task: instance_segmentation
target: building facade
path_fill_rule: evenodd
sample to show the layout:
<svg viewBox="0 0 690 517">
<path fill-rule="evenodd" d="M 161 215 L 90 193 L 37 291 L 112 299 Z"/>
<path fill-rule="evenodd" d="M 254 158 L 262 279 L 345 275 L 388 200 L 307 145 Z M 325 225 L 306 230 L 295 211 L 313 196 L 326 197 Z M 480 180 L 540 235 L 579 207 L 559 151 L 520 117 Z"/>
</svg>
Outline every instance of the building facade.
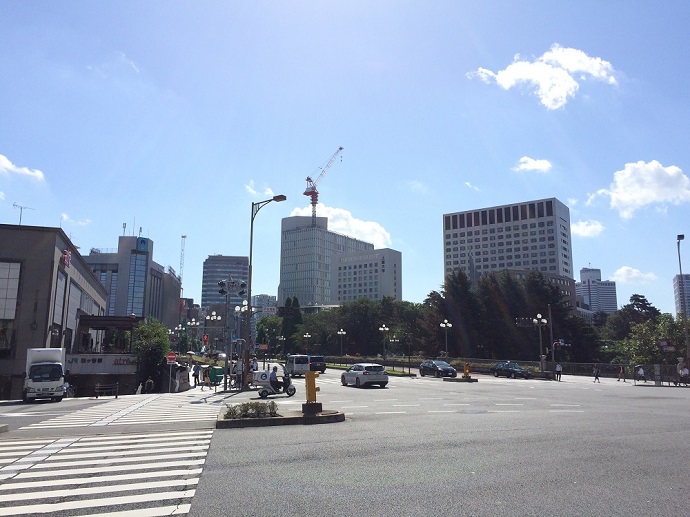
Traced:
<svg viewBox="0 0 690 517">
<path fill-rule="evenodd" d="M 54 228 L 12 225 L 0 225 L 0 399 L 20 399 L 23 386 L 27 348 L 65 348 L 67 353 L 76 352 L 98 339 L 97 334 L 80 334 L 79 318 L 83 315 L 94 316 L 104 316 L 107 302 L 107 291 L 61 228 Z"/>
<path fill-rule="evenodd" d="M 690 274 L 683 274 L 682 283 L 680 275 L 675 275 L 673 279 L 673 285 L 675 306 L 676 314 L 681 315 L 685 310 L 685 318 L 690 318 Z"/>
<path fill-rule="evenodd" d="M 443 216 L 444 276 L 458 269 L 463 270 L 471 281 L 477 281 L 482 274 L 502 270 L 536 271 L 551 275 L 573 278 L 570 220 L 568 207 L 556 198 L 544 199 L 445 214 Z"/>
<path fill-rule="evenodd" d="M 334 259 L 333 275 L 335 287 L 332 303 L 338 304 L 363 298 L 375 300 L 380 300 L 384 297 L 390 297 L 398 301 L 402 300 L 402 257 L 399 251 L 386 248 L 363 252 L 337 253 Z"/>
<path fill-rule="evenodd" d="M 241 282 L 247 284 L 249 273 L 249 259 L 245 256 L 210 255 L 204 262 L 203 267 L 201 301 L 201 307 L 205 308 L 226 304 L 226 296 L 220 293 L 219 281 L 229 282 L 234 281 L 235 285 L 228 285 L 224 288 L 227 292 L 227 303 L 229 307 L 241 306 L 246 297 L 239 294 Z"/>
<path fill-rule="evenodd" d="M 373 251 L 374 245 L 357 239 L 336 233 L 328 230 L 328 218 L 317 216 L 315 225 L 311 216 L 295 216 L 282 219 L 281 228 L 281 245 L 280 284 L 278 290 L 278 303 L 281 307 L 288 297 L 297 297 L 301 307 L 327 305 L 338 295 L 334 275 L 335 254 L 367 252 Z"/>
<path fill-rule="evenodd" d="M 618 311 L 616 285 L 615 281 L 601 281 L 601 270 L 590 268 L 582 268 L 580 271 L 580 281 L 575 284 L 576 294 L 581 307 L 586 310 L 596 313 L 602 311 L 608 314 Z"/>
<path fill-rule="evenodd" d="M 172 267 L 165 268 L 153 261 L 154 242 L 149 238 L 130 236 L 119 236 L 117 251 L 104 251 L 94 247 L 84 259 L 108 291 L 107 316 L 129 316 L 133 314 L 138 317 L 153 317 L 169 328 L 176 326 L 180 321 L 183 310 L 181 303 L 181 281 Z"/>
</svg>

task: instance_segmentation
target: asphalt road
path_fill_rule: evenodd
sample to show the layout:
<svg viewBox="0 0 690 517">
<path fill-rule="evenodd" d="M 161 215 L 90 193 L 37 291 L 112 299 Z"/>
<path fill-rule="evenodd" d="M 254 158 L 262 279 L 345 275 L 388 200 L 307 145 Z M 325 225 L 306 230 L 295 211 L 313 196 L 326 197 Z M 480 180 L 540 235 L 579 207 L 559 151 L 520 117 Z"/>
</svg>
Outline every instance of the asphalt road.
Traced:
<svg viewBox="0 0 690 517">
<path fill-rule="evenodd" d="M 380 515 L 424 515 L 434 513 L 483 516 L 614 515 L 690 516 L 688 460 L 690 449 L 690 388 L 639 386 L 610 379 L 594 384 L 591 378 L 564 377 L 562 382 L 497 378 L 478 375 L 479 383 L 466 384 L 430 378 L 392 378 L 387 388 L 360 389 L 340 386 L 338 371 L 329 370 L 317 379 L 324 408 L 344 411 L 346 422 L 322 425 L 213 430 L 213 417 L 225 404 L 257 399 L 255 392 L 232 395 L 194 391 L 174 395 L 65 400 L 58 404 L 0 403 L 0 423 L 9 423 L 11 432 L 0 434 L 0 457 L 2 448 L 29 438 L 85 436 L 84 440 L 103 440 L 129 436 L 135 441 L 160 439 L 181 463 L 198 466 L 199 475 L 169 507 L 192 516 L 235 515 L 257 516 L 283 514 L 350 516 L 355 514 Z M 124 497 L 101 504 L 96 512 L 86 499 L 83 510 L 60 510 L 49 515 L 83 515 L 108 511 L 117 512 L 139 504 Z M 304 401 L 304 381 L 296 378 L 297 394 L 294 398 L 274 397 L 281 408 L 299 409 Z M 151 456 L 144 460 L 150 468 L 171 469 L 167 461 Z M 0 482 L 0 516 L 16 502 L 2 500 L 7 492 Z M 141 486 L 135 495 L 142 498 L 152 490 Z M 177 498 L 173 487 L 159 497 Z M 140 503 L 149 509 L 166 501 Z"/>
</svg>

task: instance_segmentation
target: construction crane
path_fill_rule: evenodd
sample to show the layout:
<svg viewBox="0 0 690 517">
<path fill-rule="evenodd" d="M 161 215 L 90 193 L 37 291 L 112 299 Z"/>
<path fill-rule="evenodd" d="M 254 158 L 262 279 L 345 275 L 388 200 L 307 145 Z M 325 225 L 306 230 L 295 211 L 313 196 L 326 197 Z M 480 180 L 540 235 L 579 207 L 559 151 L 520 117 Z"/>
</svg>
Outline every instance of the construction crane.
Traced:
<svg viewBox="0 0 690 517">
<path fill-rule="evenodd" d="M 328 170 L 332 165 L 337 157 L 344 148 L 340 146 L 337 151 L 333 154 L 328 162 L 322 169 L 320 174 L 315 181 L 309 175 L 306 179 L 307 183 L 307 187 L 303 194 L 311 198 L 312 212 L 312 226 L 316 227 L 316 206 L 318 202 L 318 194 L 317 186 L 323 178 Z"/>
<path fill-rule="evenodd" d="M 180 292 L 180 321 L 182 321 L 182 315 L 184 308 L 184 298 L 182 280 L 183 276 L 184 260 L 185 245 L 187 236 L 182 234 L 181 239 L 181 244 L 180 263 L 179 274 L 181 287 Z"/>
</svg>

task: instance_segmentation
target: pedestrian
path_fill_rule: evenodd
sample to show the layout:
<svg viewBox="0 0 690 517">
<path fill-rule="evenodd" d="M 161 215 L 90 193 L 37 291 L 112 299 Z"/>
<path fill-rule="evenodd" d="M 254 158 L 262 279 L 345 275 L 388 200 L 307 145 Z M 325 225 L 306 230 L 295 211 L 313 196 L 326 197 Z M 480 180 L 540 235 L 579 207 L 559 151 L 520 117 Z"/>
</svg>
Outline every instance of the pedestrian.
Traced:
<svg viewBox="0 0 690 517">
<path fill-rule="evenodd" d="M 559 363 L 557 363 L 555 368 L 556 376 L 556 380 L 560 382 L 561 381 L 562 369 L 562 365 Z"/>
<path fill-rule="evenodd" d="M 199 378 L 200 368 L 201 370 L 199 363 L 195 361 L 194 365 L 192 370 L 193 372 L 192 376 L 194 380 L 194 387 L 196 388 L 199 382 Z"/>
<path fill-rule="evenodd" d="M 622 364 L 620 367 L 617 381 L 623 380 L 623 382 L 626 382 L 625 373 L 625 368 Z"/>
<path fill-rule="evenodd" d="M 154 382 L 150 376 L 149 376 L 145 383 L 144 388 L 144 393 L 153 393 L 154 389 Z"/>
<path fill-rule="evenodd" d="M 646 384 L 646 379 L 644 370 L 642 366 L 640 365 L 638 370 L 637 373 L 637 380 L 643 380 Z"/>
<path fill-rule="evenodd" d="M 593 369 L 594 381 L 593 380 L 594 383 L 598 382 L 600 383 L 599 375 L 600 373 L 600 369 L 599 365 L 594 365 Z"/>
<path fill-rule="evenodd" d="M 209 367 L 205 367 L 207 368 L 203 368 L 202 375 L 202 380 L 201 391 L 205 390 L 204 389 L 204 386 L 208 387 L 210 391 L 210 378 Z"/>
</svg>

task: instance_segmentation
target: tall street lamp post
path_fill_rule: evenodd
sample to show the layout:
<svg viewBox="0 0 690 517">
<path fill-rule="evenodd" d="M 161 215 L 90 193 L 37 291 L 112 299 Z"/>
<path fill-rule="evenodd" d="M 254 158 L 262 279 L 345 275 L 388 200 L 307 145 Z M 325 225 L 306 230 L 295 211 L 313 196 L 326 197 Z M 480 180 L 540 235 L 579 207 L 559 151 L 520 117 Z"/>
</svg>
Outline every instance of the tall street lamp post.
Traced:
<svg viewBox="0 0 690 517">
<path fill-rule="evenodd" d="M 541 314 L 537 314 L 537 317 L 532 320 L 533 324 L 538 327 L 539 331 L 540 358 L 540 371 L 543 372 L 544 370 L 544 357 L 543 352 L 542 331 L 542 327 L 548 324 L 547 318 L 543 318 Z"/>
<path fill-rule="evenodd" d="M 281 202 L 286 200 L 286 195 L 276 195 L 269 199 L 261 201 L 256 203 L 252 202 L 250 225 L 250 242 L 249 255 L 248 274 L 247 291 L 248 309 L 245 315 L 246 322 L 244 326 L 245 344 L 245 350 L 243 354 L 243 383 L 242 388 L 245 389 L 248 387 L 249 359 L 249 346 L 251 338 L 251 321 L 252 309 L 251 305 L 252 295 L 252 281 L 253 259 L 253 239 L 254 219 L 261 208 L 272 201 Z"/>
<path fill-rule="evenodd" d="M 193 333 L 192 334 L 193 343 L 195 350 L 193 351 L 196 351 L 196 343 L 198 327 L 200 322 L 198 321 L 194 318 L 191 318 L 193 319 L 186 324 L 192 329 Z"/>
<path fill-rule="evenodd" d="M 345 332 L 342 328 L 336 333 L 340 336 L 340 351 L 341 361 L 342 363 L 343 351 L 343 338 L 346 334 L 346 330 Z"/>
<path fill-rule="evenodd" d="M 285 340 L 285 337 L 281 335 L 280 335 L 276 338 L 279 343 L 279 348 L 281 349 L 281 353 L 285 354 L 285 350 L 283 350 L 283 344 Z M 275 357 L 279 357 L 278 356 L 276 352 Z"/>
<path fill-rule="evenodd" d="M 681 300 L 681 314 L 682 312 L 681 321 L 683 326 L 686 351 L 686 364 L 690 364 L 690 339 L 688 333 L 687 320 L 686 313 L 687 315 L 685 288 L 685 283 L 682 271 L 680 248 L 680 243 L 684 238 L 684 234 L 679 234 L 677 237 L 677 243 L 679 267 L 679 271 L 680 275 L 679 280 L 679 293 Z"/>
<path fill-rule="evenodd" d="M 384 323 L 379 329 L 383 334 L 384 337 L 383 342 L 383 358 L 385 361 L 386 355 L 386 340 L 387 334 L 386 334 L 390 329 Z"/>
<path fill-rule="evenodd" d="M 445 357 L 448 358 L 448 329 L 453 327 L 452 326 L 452 325 L 446 318 L 441 324 L 440 322 L 440 327 L 444 329 L 445 333 Z"/>
<path fill-rule="evenodd" d="M 312 336 L 307 332 L 308 333 L 305 333 L 303 337 L 304 337 L 306 344 L 306 348 L 307 356 L 309 353 L 309 340 Z"/>
</svg>

